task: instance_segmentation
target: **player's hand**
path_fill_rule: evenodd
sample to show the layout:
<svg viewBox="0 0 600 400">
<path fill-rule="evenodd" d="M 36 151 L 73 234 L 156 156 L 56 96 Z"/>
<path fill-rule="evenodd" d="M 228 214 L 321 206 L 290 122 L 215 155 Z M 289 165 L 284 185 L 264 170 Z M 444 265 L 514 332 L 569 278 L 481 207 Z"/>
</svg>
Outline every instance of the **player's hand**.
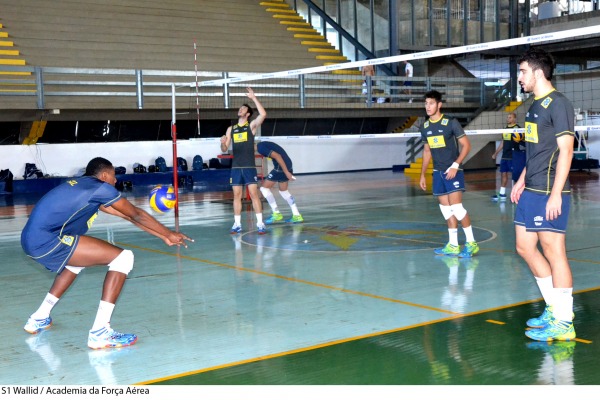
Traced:
<svg viewBox="0 0 600 400">
<path fill-rule="evenodd" d="M 170 246 L 183 246 L 186 248 L 188 247 L 186 241 L 194 242 L 195 241 L 184 234 L 177 232 L 171 232 L 168 237 L 164 238 L 165 243 Z"/>
<path fill-rule="evenodd" d="M 513 203 L 517 204 L 523 191 L 525 187 L 524 180 L 519 179 L 513 186 L 512 190 L 511 191 L 510 198 Z"/>
<path fill-rule="evenodd" d="M 249 87 L 246 88 L 247 92 L 247 97 L 253 100 L 256 96 L 253 90 Z"/>
<path fill-rule="evenodd" d="M 220 139 L 221 144 L 225 144 L 226 142 L 226 135 L 223 135 Z"/>
<path fill-rule="evenodd" d="M 557 219 L 561 214 L 562 202 L 562 198 L 560 195 L 556 196 L 551 194 L 546 205 L 546 220 L 551 221 Z"/>
<path fill-rule="evenodd" d="M 289 180 L 293 181 L 297 179 L 290 173 L 288 172 L 286 173 L 285 174 L 288 179 Z"/>
<path fill-rule="evenodd" d="M 424 191 L 426 191 L 427 187 L 426 182 L 426 178 L 423 176 L 420 177 L 420 183 L 419 181 L 420 188 Z"/>
<path fill-rule="evenodd" d="M 450 180 L 454 178 L 456 175 L 458 171 L 458 169 L 456 169 L 449 167 L 445 172 L 445 174 L 446 180 Z"/>
</svg>

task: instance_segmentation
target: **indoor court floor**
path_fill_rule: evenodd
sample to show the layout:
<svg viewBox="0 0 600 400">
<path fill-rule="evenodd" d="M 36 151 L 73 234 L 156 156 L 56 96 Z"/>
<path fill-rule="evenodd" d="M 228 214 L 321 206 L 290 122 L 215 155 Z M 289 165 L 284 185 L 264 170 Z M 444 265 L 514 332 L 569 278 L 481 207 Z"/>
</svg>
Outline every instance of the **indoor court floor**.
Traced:
<svg viewBox="0 0 600 400">
<path fill-rule="evenodd" d="M 250 203 L 244 202 L 242 235 L 230 235 L 233 216 L 230 192 L 181 191 L 179 229 L 196 240 L 186 248 L 173 248 L 122 220 L 102 213 L 88 233 L 134 251 L 136 265 L 127 280 L 111 322 L 114 329 L 139 335 L 136 345 L 122 349 L 93 351 L 86 347 L 87 333 L 95 317 L 106 267 L 85 270 L 53 310 L 54 326 L 35 336 L 22 330 L 28 316 L 38 307 L 55 276 L 25 256 L 20 245 L 20 234 L 36 196 L 0 195 L 1 320 L 0 383 L 18 385 L 122 385 L 143 384 L 214 385 L 473 385 L 600 384 L 600 272 L 600 189 L 597 171 L 571 172 L 573 194 L 566 248 L 574 276 L 576 342 L 536 343 L 524 336 L 525 320 L 542 312 L 541 296 L 527 266 L 514 251 L 513 203 L 491 203 L 499 173 L 493 170 L 466 172 L 467 191 L 463 202 L 470 215 L 482 251 L 472 259 L 433 256 L 433 249 L 447 242 L 447 229 L 434 196 L 418 189 L 416 182 L 401 172 L 381 171 L 303 175 L 290 185 L 305 223 L 271 225 L 266 236 L 257 235 Z M 136 204 L 149 210 L 146 197 L 151 187 L 135 187 L 124 195 Z M 156 215 L 165 225 L 175 226 L 174 214 Z M 290 218 L 290 208 L 274 191 L 284 217 Z M 265 218 L 271 213 L 267 203 L 263 202 Z M 459 242 L 464 244 L 464 236 L 459 228 Z"/>
</svg>

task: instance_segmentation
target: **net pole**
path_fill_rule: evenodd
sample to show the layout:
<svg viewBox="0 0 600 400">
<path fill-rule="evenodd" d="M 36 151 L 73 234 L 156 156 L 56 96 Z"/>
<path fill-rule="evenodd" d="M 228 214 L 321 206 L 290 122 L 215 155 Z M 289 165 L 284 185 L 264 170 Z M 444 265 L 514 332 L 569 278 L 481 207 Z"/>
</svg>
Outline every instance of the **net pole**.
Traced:
<svg viewBox="0 0 600 400">
<path fill-rule="evenodd" d="M 196 99 L 197 122 L 197 133 L 199 137 L 200 135 L 200 128 L 199 95 L 198 73 L 197 58 L 197 43 L 195 38 L 194 40 L 194 57 L 195 77 Z"/>
<path fill-rule="evenodd" d="M 175 85 L 173 82 L 172 87 L 172 117 L 171 130 L 172 142 L 173 164 L 173 183 L 175 194 L 175 206 L 174 210 L 175 214 L 176 224 L 177 225 L 179 215 L 178 190 L 178 173 L 177 150 L 177 145 L 176 122 L 176 100 Z"/>
</svg>

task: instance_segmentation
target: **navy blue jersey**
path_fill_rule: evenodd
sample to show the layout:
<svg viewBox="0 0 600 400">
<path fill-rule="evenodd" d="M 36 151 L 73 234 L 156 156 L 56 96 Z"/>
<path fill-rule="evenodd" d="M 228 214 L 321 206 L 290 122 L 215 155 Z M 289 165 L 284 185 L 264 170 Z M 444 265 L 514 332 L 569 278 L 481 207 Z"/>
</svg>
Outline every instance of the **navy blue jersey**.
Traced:
<svg viewBox="0 0 600 400">
<path fill-rule="evenodd" d="M 21 239 L 21 244 L 27 255 L 34 257 L 42 256 L 59 241 L 68 240 L 64 237 L 74 237 L 85 234 L 92 225 L 97 216 L 100 205 L 110 206 L 121 198 L 121 194 L 113 186 L 94 177 L 81 177 L 72 179 L 58 186 L 43 196 L 35 206 L 22 232 Z"/>
<path fill-rule="evenodd" d="M 458 139 L 466 135 L 459 122 L 454 118 L 448 118 L 443 115 L 436 121 L 429 119 L 425 122 L 421 128 L 421 137 L 423 141 L 429 145 L 433 162 L 433 169 L 439 171 L 446 171 L 455 161 L 458 157 L 459 153 L 458 143 Z"/>
<path fill-rule="evenodd" d="M 526 189 L 550 194 L 554 183 L 555 173 L 559 150 L 557 142 L 557 138 L 564 135 L 574 135 L 574 108 L 570 101 L 560 92 L 553 90 L 548 94 L 539 98 L 535 98 L 526 115 L 525 124 L 526 158 L 526 170 L 525 183 Z M 561 190 L 566 193 L 570 191 L 568 178 Z"/>
<path fill-rule="evenodd" d="M 232 168 L 255 168 L 254 143 L 254 135 L 251 130 L 250 123 L 248 122 L 242 125 L 233 125 L 231 132 L 231 137 L 233 144 L 232 148 L 233 154 Z"/>
<path fill-rule="evenodd" d="M 292 171 L 293 169 L 292 161 L 283 148 L 277 144 L 273 142 L 267 141 L 263 141 L 257 144 L 257 152 L 265 157 L 271 157 L 271 152 L 275 151 L 277 153 L 281 156 L 288 170 Z M 272 159 L 274 170 L 281 170 L 279 163 L 274 159 Z"/>
</svg>

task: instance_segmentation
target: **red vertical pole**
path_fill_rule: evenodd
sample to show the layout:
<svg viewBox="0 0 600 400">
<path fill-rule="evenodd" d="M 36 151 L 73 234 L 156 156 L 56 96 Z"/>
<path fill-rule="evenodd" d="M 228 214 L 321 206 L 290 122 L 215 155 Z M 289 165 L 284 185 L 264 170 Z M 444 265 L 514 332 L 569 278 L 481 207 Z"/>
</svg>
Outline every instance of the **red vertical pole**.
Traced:
<svg viewBox="0 0 600 400">
<path fill-rule="evenodd" d="M 176 225 L 178 225 L 179 210 L 179 206 L 178 185 L 178 171 L 177 148 L 176 118 L 175 93 L 175 84 L 172 84 L 172 119 L 171 130 L 173 153 L 173 185 L 175 193 L 176 202 L 174 211 L 176 220 Z"/>
</svg>

